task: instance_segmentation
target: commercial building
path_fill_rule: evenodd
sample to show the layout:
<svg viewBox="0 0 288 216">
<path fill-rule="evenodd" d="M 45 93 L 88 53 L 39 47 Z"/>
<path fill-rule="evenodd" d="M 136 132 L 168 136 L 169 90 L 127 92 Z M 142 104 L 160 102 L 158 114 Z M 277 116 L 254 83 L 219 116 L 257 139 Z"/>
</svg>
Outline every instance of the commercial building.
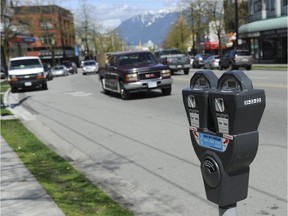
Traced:
<svg viewBox="0 0 288 216">
<path fill-rule="evenodd" d="M 287 0 L 248 0 L 248 23 L 244 25 L 240 26 L 238 31 L 239 35 L 238 46 L 249 49 L 252 53 L 254 57 L 254 61 L 260 63 L 287 63 L 287 21 L 288 23 L 287 14 Z"/>
<path fill-rule="evenodd" d="M 51 63 L 51 64 L 61 62 L 65 60 L 75 60 L 75 36 L 73 16 L 70 11 L 56 5 L 47 5 L 43 6 L 29 6 L 13 7 L 14 13 L 12 19 L 13 24 L 18 29 L 14 39 L 12 39 L 10 44 L 11 50 L 11 56 L 16 55 L 39 56 L 44 61 Z M 31 42 L 27 43 L 27 36 L 31 36 Z"/>
</svg>

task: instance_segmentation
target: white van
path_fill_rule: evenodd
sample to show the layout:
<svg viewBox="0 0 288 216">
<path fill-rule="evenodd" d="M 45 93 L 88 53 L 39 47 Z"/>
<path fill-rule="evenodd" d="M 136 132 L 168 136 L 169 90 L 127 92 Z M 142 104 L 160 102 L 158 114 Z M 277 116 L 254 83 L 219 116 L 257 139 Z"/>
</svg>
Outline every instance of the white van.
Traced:
<svg viewBox="0 0 288 216">
<path fill-rule="evenodd" d="M 11 92 L 14 93 L 20 88 L 38 87 L 40 86 L 43 90 L 47 90 L 48 89 L 46 79 L 44 73 L 44 68 L 42 63 L 39 57 L 17 57 L 15 58 L 11 58 L 9 62 L 8 71 L 8 80 L 11 87 Z"/>
</svg>

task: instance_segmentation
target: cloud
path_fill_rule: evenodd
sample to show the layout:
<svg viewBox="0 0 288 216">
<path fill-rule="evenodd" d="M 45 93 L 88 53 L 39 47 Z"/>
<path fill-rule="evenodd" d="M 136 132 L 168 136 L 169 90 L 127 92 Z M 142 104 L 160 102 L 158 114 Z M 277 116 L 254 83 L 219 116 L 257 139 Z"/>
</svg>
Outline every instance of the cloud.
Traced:
<svg viewBox="0 0 288 216">
<path fill-rule="evenodd" d="M 104 4 L 106 5 L 97 5 L 95 6 L 97 13 L 95 16 L 98 22 L 102 23 L 102 25 L 109 28 L 113 28 L 118 26 L 121 22 L 130 18 L 135 15 L 141 14 L 143 10 L 140 8 L 126 5 L 122 4 L 112 5 Z"/>
</svg>

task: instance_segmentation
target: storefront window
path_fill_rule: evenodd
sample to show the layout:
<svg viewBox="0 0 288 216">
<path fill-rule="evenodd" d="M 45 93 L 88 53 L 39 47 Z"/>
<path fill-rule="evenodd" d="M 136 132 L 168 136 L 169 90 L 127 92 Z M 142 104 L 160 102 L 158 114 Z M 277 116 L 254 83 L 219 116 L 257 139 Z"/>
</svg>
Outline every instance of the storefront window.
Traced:
<svg viewBox="0 0 288 216">
<path fill-rule="evenodd" d="M 259 0 L 257 1 L 255 1 L 254 4 L 254 12 L 258 12 L 261 11 L 262 7 L 261 9 L 262 4 L 261 6 L 261 1 Z"/>
</svg>

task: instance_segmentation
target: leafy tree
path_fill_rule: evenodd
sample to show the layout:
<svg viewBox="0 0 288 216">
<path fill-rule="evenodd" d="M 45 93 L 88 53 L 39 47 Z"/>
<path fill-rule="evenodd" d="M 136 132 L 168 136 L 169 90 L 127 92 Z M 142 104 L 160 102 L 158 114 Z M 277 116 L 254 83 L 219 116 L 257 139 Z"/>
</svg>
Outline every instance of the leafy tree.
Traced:
<svg viewBox="0 0 288 216">
<path fill-rule="evenodd" d="M 230 4 L 228 0 L 224 0 L 224 12 L 225 28 L 226 32 L 235 32 L 235 7 L 234 3 Z M 238 1 L 238 18 L 239 16 L 238 25 L 239 26 L 243 25 L 247 23 L 248 13 L 248 1 Z"/>
<path fill-rule="evenodd" d="M 190 33 L 189 35 L 189 30 L 188 25 L 184 16 L 180 15 L 178 19 L 175 23 L 171 28 L 168 34 L 165 39 L 163 44 L 163 48 L 177 48 L 181 51 L 179 52 L 186 52 L 188 47 L 187 42 L 189 39 Z"/>
</svg>

